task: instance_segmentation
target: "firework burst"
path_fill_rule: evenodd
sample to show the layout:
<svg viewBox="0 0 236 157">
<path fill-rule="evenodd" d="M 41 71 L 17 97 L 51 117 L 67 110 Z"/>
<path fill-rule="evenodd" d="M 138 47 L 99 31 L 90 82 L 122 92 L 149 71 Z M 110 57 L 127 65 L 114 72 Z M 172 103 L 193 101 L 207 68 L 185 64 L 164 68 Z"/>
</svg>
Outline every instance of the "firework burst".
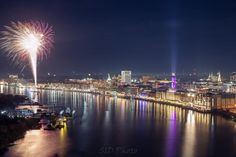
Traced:
<svg viewBox="0 0 236 157">
<path fill-rule="evenodd" d="M 32 71 L 34 77 L 35 87 L 37 84 L 37 59 L 41 60 L 45 57 L 46 57 L 53 45 L 54 39 L 54 33 L 51 26 L 50 26 L 46 23 L 35 21 L 37 22 L 12 22 L 10 26 L 5 26 L 5 30 L 1 32 L 0 43 L 0 47 L 5 50 L 6 55 L 16 64 L 19 65 L 25 65 L 25 63 L 30 63 Z"/>
</svg>

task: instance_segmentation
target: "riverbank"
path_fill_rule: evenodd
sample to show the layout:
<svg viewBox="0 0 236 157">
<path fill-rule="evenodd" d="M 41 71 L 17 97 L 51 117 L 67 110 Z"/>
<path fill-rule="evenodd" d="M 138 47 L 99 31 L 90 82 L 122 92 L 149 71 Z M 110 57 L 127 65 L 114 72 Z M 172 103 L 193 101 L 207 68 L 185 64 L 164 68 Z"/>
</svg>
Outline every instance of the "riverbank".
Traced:
<svg viewBox="0 0 236 157">
<path fill-rule="evenodd" d="M 38 120 L 36 119 L 14 118 L 9 118 L 5 116 L 1 116 L 0 119 L 0 154 L 7 150 L 8 147 L 15 141 L 25 136 L 26 131 L 32 129 L 38 124 Z"/>
<path fill-rule="evenodd" d="M 217 110 L 213 112 L 213 113 L 221 116 L 227 119 L 234 120 L 232 121 L 236 122 L 236 113 L 224 110 Z"/>
<path fill-rule="evenodd" d="M 199 105 L 189 104 L 192 102 L 186 103 L 188 102 L 176 101 L 172 100 L 160 99 L 153 97 L 143 97 L 132 95 L 119 94 L 119 93 L 111 91 L 95 91 L 83 89 L 79 89 L 75 88 L 76 89 L 67 88 L 63 88 L 53 87 L 55 88 L 49 87 L 44 87 L 39 85 L 37 88 L 37 89 L 42 90 L 51 90 L 62 91 L 71 92 L 86 93 L 96 95 L 102 95 L 110 97 L 115 97 L 125 99 L 129 99 L 140 100 L 157 103 L 183 108 L 183 109 L 195 111 L 201 113 L 214 113 L 214 109 L 212 108 L 207 107 Z M 34 88 L 30 86 L 29 86 L 25 86 L 27 87 Z M 115 93 L 116 94 L 111 94 L 111 93 Z"/>
<path fill-rule="evenodd" d="M 170 106 L 172 106 L 180 108 L 187 110 L 191 110 L 199 113 L 203 113 L 217 115 L 221 116 L 227 119 L 234 120 L 232 121 L 236 122 L 236 110 L 235 112 L 225 111 L 227 110 L 223 110 L 217 109 L 219 110 L 213 109 L 196 108 L 188 105 L 186 105 L 182 104 L 184 103 L 178 103 L 169 101 L 161 100 L 151 99 L 135 97 L 132 99 L 136 100 L 140 100 L 156 103 L 162 104 Z M 125 99 L 131 99 L 131 97 L 129 96 L 117 96 L 117 97 Z M 107 95 L 105 96 L 114 97 L 111 95 Z"/>
<path fill-rule="evenodd" d="M 217 114 L 229 119 L 233 119 L 235 122 L 236 116 L 236 112 L 232 112 L 218 109 L 212 109 L 200 106 L 192 105 L 183 102 L 167 100 L 162 99 L 158 99 L 150 97 L 143 97 L 126 95 L 116 94 L 107 94 L 107 92 L 103 91 L 94 91 L 79 89 L 75 89 L 58 88 L 54 88 L 46 87 L 48 88 L 42 87 L 37 87 L 37 89 L 42 90 L 48 90 L 48 91 L 52 90 L 61 91 L 74 92 L 83 93 L 87 93 L 95 95 L 101 95 L 111 97 L 115 97 L 124 99 L 128 99 L 141 100 L 150 102 L 163 104 L 165 105 L 178 107 L 183 109 L 195 111 L 200 113 L 204 113 Z M 29 87 L 31 86 L 26 86 Z M 20 88 L 19 86 L 18 88 Z"/>
<path fill-rule="evenodd" d="M 195 111 L 201 113 L 213 113 L 213 111 L 209 109 L 203 108 L 198 107 L 198 108 L 191 106 L 190 105 L 179 102 L 172 101 L 168 100 L 163 100 L 152 98 L 153 99 L 147 98 L 136 97 L 126 96 L 117 96 L 118 98 L 127 99 L 141 100 L 150 102 L 162 104 L 172 106 L 178 107 L 183 109 Z M 112 95 L 104 95 L 110 97 L 115 97 Z"/>
</svg>

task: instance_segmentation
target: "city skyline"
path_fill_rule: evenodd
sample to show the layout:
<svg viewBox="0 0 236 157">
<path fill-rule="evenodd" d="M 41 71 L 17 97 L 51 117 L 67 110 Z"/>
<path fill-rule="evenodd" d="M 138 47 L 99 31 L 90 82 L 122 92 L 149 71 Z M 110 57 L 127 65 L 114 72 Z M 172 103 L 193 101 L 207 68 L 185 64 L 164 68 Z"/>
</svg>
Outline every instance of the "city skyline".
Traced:
<svg viewBox="0 0 236 157">
<path fill-rule="evenodd" d="M 192 2 L 178 2 L 171 0 L 165 2 L 159 1 L 151 1 L 147 2 L 137 1 L 134 3 L 130 1 L 97 2 L 92 0 L 87 2 L 81 1 L 74 1 L 64 4 L 63 1 L 44 1 L 36 2 L 26 1 L 22 2 L 14 1 L 2 2 L 0 14 L 1 20 L 0 25 L 1 31 L 4 25 L 8 25 L 11 21 L 20 20 L 24 21 L 29 20 L 43 20 L 52 25 L 56 35 L 54 48 L 46 61 L 42 61 L 39 65 L 39 75 L 49 72 L 54 72 L 58 74 L 85 73 L 116 73 L 123 69 L 129 69 L 137 73 L 170 73 L 174 71 L 179 72 L 191 72 L 195 69 L 200 72 L 208 72 L 213 71 L 230 72 L 235 71 L 236 64 L 233 60 L 235 48 L 236 20 L 236 13 L 234 10 L 235 2 L 228 1 L 223 3 L 217 2 L 212 3 L 204 1 Z M 21 69 L 15 69 L 1 53 L 0 64 L 2 73 L 21 73 Z M 29 73 L 29 70 L 24 69 L 22 73 Z M 58 62 L 63 63 L 58 66 Z"/>
<path fill-rule="evenodd" d="M 236 62 L 234 61 L 236 48 L 236 1 L 230 0 L 221 1 L 199 0 L 192 1 L 164 0 L 72 0 L 68 1 L 62 0 L 10 0 L 1 2 L 0 11 L 0 156 L 7 157 L 70 157 L 81 156 L 90 157 L 94 156 L 101 157 L 129 156 L 134 157 L 154 156 L 165 157 L 236 157 Z"/>
</svg>

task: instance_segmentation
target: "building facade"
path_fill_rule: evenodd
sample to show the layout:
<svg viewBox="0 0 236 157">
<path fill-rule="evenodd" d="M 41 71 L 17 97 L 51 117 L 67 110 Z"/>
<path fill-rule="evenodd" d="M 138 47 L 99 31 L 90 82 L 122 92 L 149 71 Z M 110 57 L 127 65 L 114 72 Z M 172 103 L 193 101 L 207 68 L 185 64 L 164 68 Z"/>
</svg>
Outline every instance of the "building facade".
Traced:
<svg viewBox="0 0 236 157">
<path fill-rule="evenodd" d="M 124 84 L 128 85 L 131 84 L 131 71 L 126 71 L 128 70 L 124 71 L 121 71 L 121 83 Z"/>
</svg>

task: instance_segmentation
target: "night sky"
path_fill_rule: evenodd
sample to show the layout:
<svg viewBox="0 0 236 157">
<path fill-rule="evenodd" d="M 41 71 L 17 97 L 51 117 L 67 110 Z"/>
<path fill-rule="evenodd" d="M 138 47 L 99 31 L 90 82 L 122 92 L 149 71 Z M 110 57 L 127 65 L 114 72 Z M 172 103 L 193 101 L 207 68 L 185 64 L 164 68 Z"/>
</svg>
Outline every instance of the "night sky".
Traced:
<svg viewBox="0 0 236 157">
<path fill-rule="evenodd" d="M 236 71 L 236 4 L 235 0 L 188 0 L 184 1 L 178 0 L 162 0 L 158 1 L 144 0 L 70 0 L 57 0 L 53 1 L 47 0 L 30 1 L 24 0 L 7 0 L 0 2 L 0 29 L 2 30 L 4 25 L 9 25 L 11 21 L 21 21 L 38 20 L 47 22 L 54 27 L 55 35 L 55 41 L 54 48 L 48 58 L 39 64 L 39 72 L 41 75 L 50 72 L 54 72 L 58 74 L 71 74 L 73 71 L 79 73 L 118 73 L 123 69 L 129 69 L 137 73 L 159 73 L 175 71 L 180 72 L 190 72 L 194 69 L 200 72 L 218 71 L 227 72 Z M 18 72 L 21 70 L 11 65 L 5 56 L 1 53 L 0 60 L 0 68 L 1 74 L 5 73 Z M 26 68 L 23 72 L 31 71 Z"/>
</svg>

